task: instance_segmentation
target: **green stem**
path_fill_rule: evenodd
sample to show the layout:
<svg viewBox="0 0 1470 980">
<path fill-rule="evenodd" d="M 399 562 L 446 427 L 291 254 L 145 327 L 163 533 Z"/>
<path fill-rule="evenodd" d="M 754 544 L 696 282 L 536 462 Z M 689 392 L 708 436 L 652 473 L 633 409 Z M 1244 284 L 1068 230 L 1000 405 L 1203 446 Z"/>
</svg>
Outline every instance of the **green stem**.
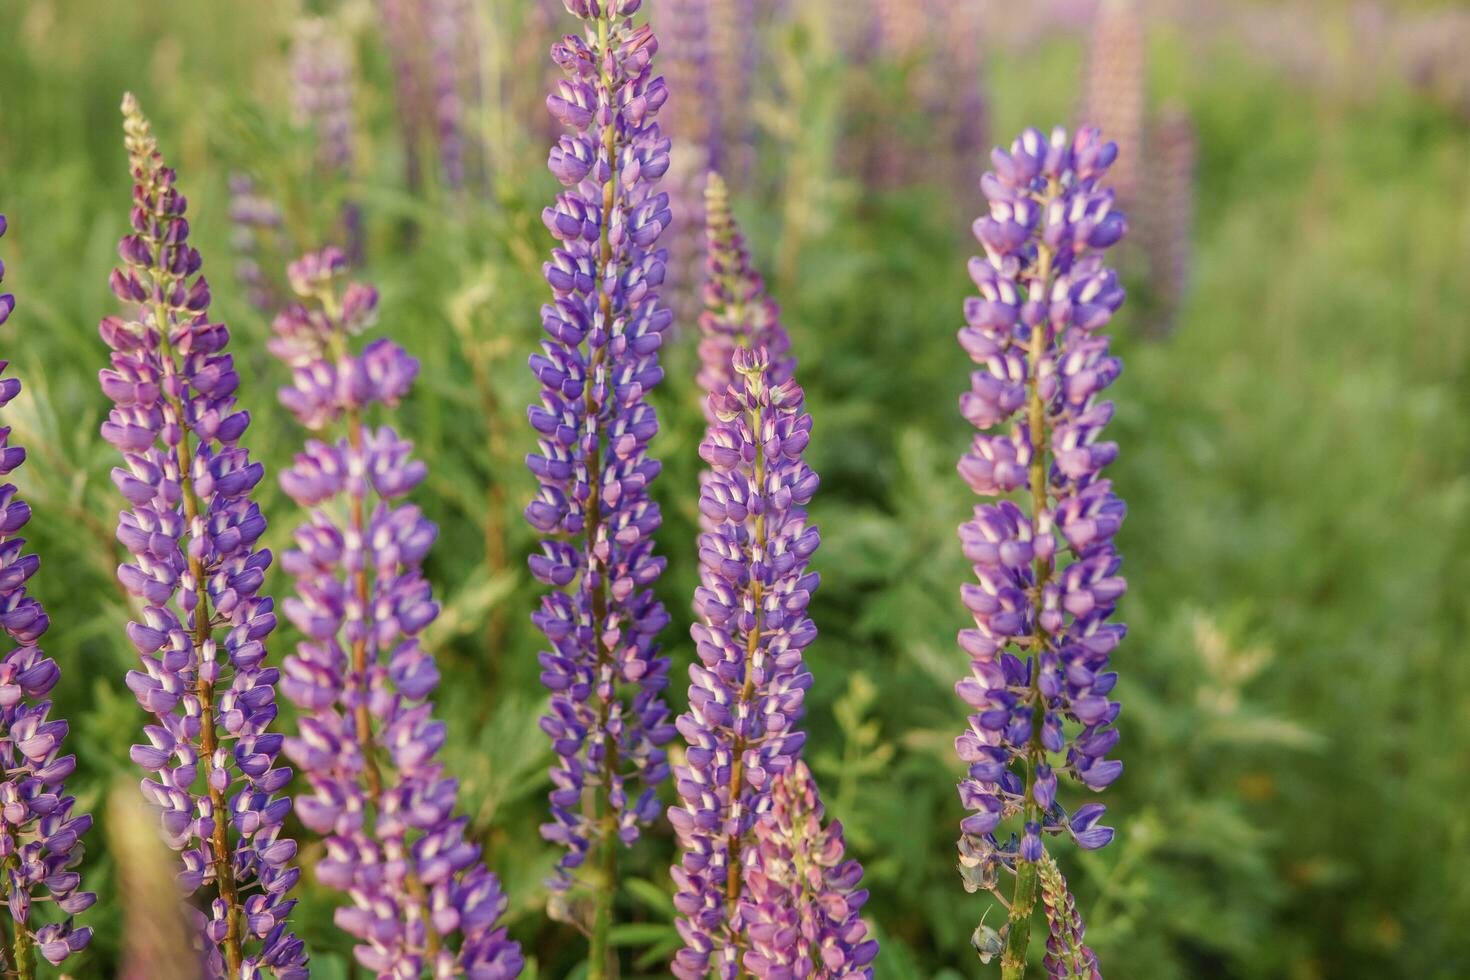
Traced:
<svg viewBox="0 0 1470 980">
<path fill-rule="evenodd" d="M 1045 759 L 1042 733 L 1045 715 L 1045 700 L 1039 688 L 1040 658 L 1049 641 L 1041 625 L 1043 594 L 1051 572 L 1051 560 L 1036 557 L 1033 568 L 1035 582 L 1033 621 L 1031 686 L 1028 699 L 1032 706 L 1031 729 L 1025 752 L 1026 771 L 1024 817 L 1026 823 L 1040 823 L 1043 816 L 1034 795 L 1038 767 Z M 1028 424 L 1032 453 L 1029 476 L 1032 520 L 1037 523 L 1047 504 L 1047 435 L 1045 405 L 1040 392 L 1039 375 L 1050 326 L 1044 319 L 1032 328 L 1029 344 L 1028 401 Z M 1009 914 L 1009 927 L 1002 959 L 1002 980 L 1024 980 L 1032 916 L 1035 905 L 1038 876 L 1036 863 L 1020 859 L 1018 854 L 1015 889 Z M 1035 280 L 1043 297 L 1048 290 L 1053 254 L 1048 246 L 1039 247 Z"/>
</svg>

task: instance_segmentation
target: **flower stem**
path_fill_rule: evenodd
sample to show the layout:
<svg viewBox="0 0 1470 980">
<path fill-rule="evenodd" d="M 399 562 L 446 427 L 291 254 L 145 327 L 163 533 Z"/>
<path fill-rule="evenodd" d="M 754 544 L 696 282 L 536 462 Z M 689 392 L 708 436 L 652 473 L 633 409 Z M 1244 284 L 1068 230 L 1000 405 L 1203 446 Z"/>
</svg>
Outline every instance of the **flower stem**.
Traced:
<svg viewBox="0 0 1470 980">
<path fill-rule="evenodd" d="M 610 796 L 618 767 L 617 744 L 608 732 L 612 703 L 617 694 L 613 663 L 604 640 L 608 614 L 606 571 L 597 567 L 598 538 L 602 533 L 601 499 L 602 495 L 601 433 L 594 428 L 586 466 L 590 485 L 586 525 L 587 573 L 595 577 L 592 592 L 592 635 L 597 657 L 597 689 L 607 686 L 600 699 L 597 734 L 603 741 L 603 767 L 601 795 L 596 805 L 600 813 L 601 879 L 595 883 L 595 908 L 589 947 L 588 980 L 609 980 L 617 973 L 609 940 L 617 882 L 618 817 Z M 605 387 L 604 358 L 614 325 L 608 270 L 614 255 L 609 231 L 619 183 L 616 116 L 606 122 L 602 141 L 610 172 L 603 188 L 603 217 L 600 230 L 598 275 L 595 279 L 605 338 L 591 353 L 584 405 L 589 423 L 600 410 L 596 391 Z M 612 17 L 611 4 L 603 3 L 598 21 L 598 54 L 604 97 L 611 101 L 613 80 L 610 74 L 608 51 Z"/>
<path fill-rule="evenodd" d="M 1034 794 L 1038 766 L 1046 759 L 1042 738 L 1046 707 L 1039 683 L 1042 653 L 1047 649 L 1048 639 L 1041 620 L 1044 593 L 1051 571 L 1051 560 L 1037 556 L 1033 568 L 1035 586 L 1029 699 L 1032 707 L 1030 738 L 1027 743 L 1024 822 L 1040 824 L 1043 815 Z M 1047 504 L 1047 446 L 1046 407 L 1040 392 L 1040 367 L 1048 341 L 1049 323 L 1044 319 L 1033 327 L 1028 346 L 1028 424 L 1032 455 L 1029 476 L 1033 528 L 1038 524 Z M 1002 959 L 1002 980 L 1020 980 L 1024 978 L 1038 879 L 1037 863 L 1024 860 L 1018 854 L 1015 888 L 1009 914 L 1009 927 Z M 1043 298 L 1048 294 L 1053 252 L 1043 244 L 1038 251 L 1036 275 L 1030 289 Z"/>
</svg>

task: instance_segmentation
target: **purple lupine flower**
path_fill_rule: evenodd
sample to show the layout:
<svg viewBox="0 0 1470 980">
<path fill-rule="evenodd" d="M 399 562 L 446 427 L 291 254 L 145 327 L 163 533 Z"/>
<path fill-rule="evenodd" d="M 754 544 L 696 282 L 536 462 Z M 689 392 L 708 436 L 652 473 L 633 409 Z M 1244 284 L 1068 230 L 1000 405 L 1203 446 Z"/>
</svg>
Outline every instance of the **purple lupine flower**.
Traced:
<svg viewBox="0 0 1470 980">
<path fill-rule="evenodd" d="M 973 0 L 939 0 L 938 7 L 930 21 L 938 35 L 935 42 L 940 56 L 929 63 L 944 66 L 937 74 L 944 77 L 938 87 L 943 96 L 936 101 L 932 118 L 944 121 L 945 155 L 949 163 L 950 186 L 957 193 L 972 194 L 984 169 L 984 152 L 989 140 L 989 109 L 981 44 L 982 10 Z"/>
<path fill-rule="evenodd" d="M 292 107 L 297 124 L 313 129 L 316 138 L 318 165 L 325 174 L 344 175 L 352 169 L 354 120 L 353 108 L 355 76 L 351 50 L 346 40 L 321 17 L 307 17 L 298 22 L 291 49 Z"/>
<path fill-rule="evenodd" d="M 419 365 L 391 340 L 378 339 L 353 355 L 348 343 L 376 318 L 377 293 L 358 282 L 340 289 L 346 258 L 331 248 L 291 264 L 289 278 L 300 299 L 277 317 L 270 349 L 293 370 L 293 385 L 279 393 L 282 402 L 308 430 L 346 430 L 332 441 L 310 440 L 281 478 L 282 488 L 310 514 L 282 563 L 296 581 L 296 594 L 282 609 L 305 636 L 285 662 L 281 690 L 302 713 L 297 734 L 285 740 L 285 753 L 302 768 L 311 790 L 296 801 L 302 822 L 325 838 L 326 857 L 315 866 L 319 880 L 348 894 L 352 904 L 336 910 L 336 925 L 361 941 L 354 950 L 359 964 L 386 977 L 459 976 L 506 980 L 521 974 L 521 952 L 497 923 L 507 903 L 497 878 L 480 861 L 480 846 L 466 839 L 468 818 L 454 815 L 458 785 L 434 756 L 445 739 L 445 724 L 433 718 L 431 698 L 440 676 L 419 635 L 439 613 L 420 566 L 438 531 L 406 498 L 427 473 L 393 429 L 366 426 L 361 415 L 374 404 L 395 405 L 407 394 Z"/>
<path fill-rule="evenodd" d="M 283 245 L 283 215 L 276 202 L 259 190 L 253 176 L 238 171 L 229 177 L 230 202 L 229 213 L 233 224 L 232 243 L 236 258 L 235 275 L 245 290 L 248 302 L 261 313 L 269 313 L 277 310 L 282 300 L 280 287 L 266 269 L 272 266 Z"/>
<path fill-rule="evenodd" d="M 544 269 L 555 298 L 541 310 L 546 339 L 530 364 L 542 386 L 541 402 L 528 410 L 539 448 L 526 459 L 541 488 L 526 510 L 527 521 L 546 538 L 530 565 L 536 578 L 554 588 L 533 618 L 552 646 L 541 655 L 542 680 L 552 692 L 551 711 L 542 721 L 559 758 L 552 771 L 551 820 L 542 835 L 566 848 L 555 885 L 564 889 L 595 843 L 601 844 L 604 873 L 614 866 L 619 842 L 630 844 L 659 811 L 654 789 L 668 774 L 665 745 L 675 734 L 664 699 L 669 664 L 655 640 L 669 618 L 649 587 L 666 563 L 652 551 L 660 513 L 647 488 L 661 467 L 647 452 L 658 421 L 644 394 L 662 379 L 657 353 L 673 317 L 656 299 L 667 257 L 655 244 L 670 219 L 667 196 L 654 188 L 669 166 L 669 143 L 654 120 L 667 98 L 667 87 L 650 69 L 658 44 L 650 29 L 630 22 L 642 0 L 566 0 L 567 9 L 584 21 L 583 35 L 567 35 L 551 52 L 566 76 L 546 104 L 567 131 L 550 153 L 549 168 L 565 187 L 542 217 L 558 243 Z M 601 975 L 597 947 L 606 942 L 606 892 L 593 936 L 593 975 Z M 594 815 L 582 811 L 584 792 L 597 801 Z M 612 888 L 612 874 L 603 873 L 603 888 Z"/>
<path fill-rule="evenodd" d="M 800 387 L 791 378 L 775 381 L 775 366 L 767 349 L 738 347 L 732 355 L 733 382 L 708 398 L 712 421 L 699 453 L 709 466 L 701 485 L 700 510 L 706 528 L 699 541 L 702 583 L 694 598 L 699 621 L 691 629 L 700 662 L 690 666 L 689 711 L 676 722 L 688 745 L 686 763 L 675 770 L 681 803 L 668 811 L 684 852 L 673 872 L 684 948 L 677 954 L 672 971 L 683 979 L 736 977 L 749 942 L 742 914 L 747 849 L 756 817 L 770 807 L 771 780 L 797 762 L 805 736 L 796 727 L 811 678 L 801 654 L 817 633 L 805 610 L 819 579 L 808 563 L 820 540 L 805 511 L 819 480 L 802 459 L 811 426 Z"/>
<path fill-rule="evenodd" d="M 1143 236 L 1155 308 L 1149 332 L 1156 336 L 1166 336 L 1173 328 L 1189 287 L 1192 259 L 1192 242 L 1197 154 L 1197 139 L 1194 124 L 1186 110 L 1176 105 L 1163 109 L 1150 128 L 1150 172 L 1149 195 L 1142 213 L 1145 224 Z"/>
<path fill-rule="evenodd" d="M 418 191 L 423 179 L 422 149 L 424 120 L 433 118 L 427 90 L 422 78 L 422 64 L 424 60 L 422 15 L 417 0 L 378 0 L 379 19 L 393 69 L 396 113 L 403 147 L 405 182 L 410 191 Z"/>
<path fill-rule="evenodd" d="M 719 100 L 710 66 L 709 0 L 669 0 L 662 12 L 659 24 L 665 54 L 666 76 L 672 95 L 665 112 L 668 130 L 674 142 L 666 182 L 669 187 L 673 237 L 664 290 L 675 313 L 675 323 L 686 329 L 699 316 L 703 278 L 703 249 L 700 242 L 703 226 L 701 200 L 706 176 L 718 164 Z"/>
<path fill-rule="evenodd" d="M 479 158 L 479 152 L 472 153 L 469 110 L 478 107 L 480 82 L 479 67 L 478 31 L 473 8 L 467 0 L 424 0 L 424 15 L 432 83 L 435 127 L 442 172 L 446 186 L 456 190 L 465 184 L 469 157 Z"/>
<path fill-rule="evenodd" d="M 807 764 L 798 760 L 793 766 L 772 778 L 768 810 L 755 825 L 755 851 L 747 877 L 750 895 L 741 911 L 751 937 L 751 950 L 744 956 L 744 964 L 758 980 L 783 980 L 793 978 L 872 978 L 874 961 L 880 948 L 859 914 L 869 894 L 859 887 L 864 870 L 856 860 L 846 859 L 841 822 L 835 820 L 823 827 L 824 808 Z"/>
<path fill-rule="evenodd" d="M 985 501 L 959 530 L 964 554 L 973 563 L 977 581 L 961 589 L 976 624 L 958 635 L 973 669 L 955 688 L 974 713 L 955 747 L 970 771 L 958 790 L 969 815 L 962 823 L 961 868 L 968 886 L 994 889 L 1000 869 L 1017 874 L 1016 909 L 1029 910 L 1044 836 L 1068 833 L 1085 849 L 1105 845 L 1113 832 L 1096 824 L 1104 808 L 1092 803 L 1068 813 L 1057 793 L 1060 776 L 1098 792 L 1119 776 L 1122 763 L 1106 759 L 1119 737 L 1112 724 L 1121 707 L 1108 697 L 1117 679 L 1107 660 L 1126 630 L 1109 619 L 1125 587 L 1112 541 L 1126 510 L 1100 472 L 1117 455 L 1117 445 L 1100 439 L 1113 407 L 1099 396 L 1122 369 L 1102 331 L 1125 298 L 1115 272 L 1103 265 L 1103 252 L 1126 233 L 1126 221 L 1100 183 L 1119 150 L 1090 128 L 1071 138 L 1059 127 L 1050 137 L 1029 129 L 1006 151 L 996 150 L 982 183 L 991 211 L 974 224 L 986 257 L 971 260 L 970 273 L 981 294 L 968 300 L 960 343 L 979 367 L 960 403 L 961 413 L 980 430 L 959 465 L 961 477 Z M 995 834 L 1003 819 L 1022 816 L 1021 842 L 1002 843 Z M 1013 922 L 1009 940 L 1024 952 L 1026 930 Z M 1016 491 L 1025 494 L 1029 507 L 1008 499 Z"/>
<path fill-rule="evenodd" d="M 1079 112 L 1078 127 L 1093 127 L 1107 133 L 1120 149 L 1112 171 L 1111 184 L 1121 205 L 1132 205 L 1137 188 L 1144 132 L 1146 67 L 1145 24 L 1136 0 L 1100 0 L 1093 23 Z"/>
<path fill-rule="evenodd" d="M 754 116 L 751 110 L 758 57 L 757 29 L 761 22 L 757 0 L 707 0 L 710 50 L 710 70 L 719 106 L 713 123 L 718 126 L 711 148 L 709 166 L 728 172 L 747 173 L 753 163 Z"/>
<path fill-rule="evenodd" d="M 76 768 L 76 756 L 61 754 L 68 722 L 50 717 L 52 704 L 46 697 L 60 678 L 60 668 L 36 646 L 50 624 L 44 608 L 25 588 L 41 562 L 36 554 L 24 554 L 25 540 L 19 536 L 32 512 L 13 484 L 0 485 L 0 627 L 16 645 L 0 658 L 0 761 L 5 769 L 0 787 L 0 870 L 13 926 L 6 961 L 30 977 L 35 949 L 53 966 L 87 945 L 93 933 L 90 927 L 75 927 L 74 917 L 95 903 L 96 894 L 80 891 L 81 875 L 74 870 L 85 854 L 81 839 L 93 824 L 90 814 L 74 815 L 75 797 L 66 795 L 65 781 Z M 0 429 L 0 477 L 8 477 L 26 460 L 25 448 L 10 444 L 8 426 Z M 32 914 L 35 904 L 50 902 L 66 916 L 61 922 L 39 923 Z M 18 378 L 0 378 L 0 408 L 4 408 L 22 390 Z M 5 323 L 16 305 L 12 294 L 0 294 L 0 326 Z M 5 216 L 0 213 L 0 238 L 8 228 Z M 4 263 L 0 260 L 0 282 L 4 277 Z M 0 375 L 9 364 L 0 359 Z"/>
<path fill-rule="evenodd" d="M 1050 980 L 1103 980 L 1095 953 L 1084 943 L 1085 927 L 1065 878 L 1051 855 L 1043 855 L 1038 872 L 1041 895 L 1049 930 L 1044 966 Z"/>
<path fill-rule="evenodd" d="M 733 353 L 742 348 L 763 347 L 767 352 L 773 385 L 786 381 L 795 371 L 795 359 L 790 353 L 790 339 L 780 321 L 779 308 L 768 295 L 761 275 L 755 270 L 743 236 L 735 222 L 730 205 L 727 185 L 720 173 L 711 170 L 706 189 L 706 274 L 703 293 L 705 308 L 699 319 L 702 334 L 698 349 L 702 367 L 697 380 L 708 395 L 722 394 L 738 380 L 732 366 Z"/>
<path fill-rule="evenodd" d="M 195 915 L 210 977 L 233 979 L 265 972 L 293 980 L 307 977 L 305 948 L 288 928 L 296 844 L 281 833 L 291 799 L 275 795 L 291 780 L 291 770 L 275 765 L 282 737 L 270 729 L 276 717 L 274 686 L 280 671 L 266 663 L 265 641 L 276 622 L 271 598 L 258 594 L 272 555 L 257 546 L 267 522 L 249 495 L 264 474 L 241 444 L 250 419 L 234 402 L 239 379 L 227 350 L 228 329 L 208 319 L 210 295 L 198 252 L 189 245 L 185 202 L 131 93 L 122 104 L 134 188 L 133 229 L 119 244 L 123 264 L 112 273 L 111 289 L 130 311 L 127 317 L 108 316 L 99 329 L 112 352 L 110 368 L 100 373 L 102 390 L 115 404 L 101 433 L 124 457 L 112 478 L 131 508 L 120 515 L 117 537 L 135 559 L 118 569 L 119 580 L 142 604 L 141 616 L 127 628 L 143 668 L 127 674 L 128 687 L 157 722 L 144 728 L 149 743 L 133 746 L 130 757 L 150 775 L 142 783 L 144 795 L 160 813 L 166 841 L 182 856 L 178 883 L 186 896 L 208 889 Z M 203 766 L 202 793 L 195 790 Z"/>
</svg>

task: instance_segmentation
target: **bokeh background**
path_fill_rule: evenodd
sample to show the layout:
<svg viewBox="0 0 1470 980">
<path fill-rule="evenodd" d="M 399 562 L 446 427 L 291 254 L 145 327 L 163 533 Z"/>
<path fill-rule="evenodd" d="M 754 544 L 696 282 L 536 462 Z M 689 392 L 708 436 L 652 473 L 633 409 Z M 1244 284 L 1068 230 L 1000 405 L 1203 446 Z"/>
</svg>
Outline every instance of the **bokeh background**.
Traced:
<svg viewBox="0 0 1470 980">
<path fill-rule="evenodd" d="M 758 259 L 784 308 L 816 426 L 810 456 L 824 483 L 812 509 L 823 532 L 807 753 L 866 873 L 882 980 L 989 976 L 967 944 L 986 901 L 964 893 L 952 866 L 959 809 L 952 742 L 965 714 L 951 687 L 967 666 L 953 638 L 966 619 L 956 591 L 968 574 L 954 534 L 974 500 L 953 471 L 969 437 L 955 405 L 969 370 L 955 343 L 985 151 L 1024 127 L 1096 119 L 1124 146 L 1119 188 L 1135 232 L 1118 257 L 1132 293 L 1119 319 L 1115 484 L 1131 508 L 1120 542 L 1131 587 L 1121 610 L 1132 631 L 1118 653 L 1125 775 L 1106 795 L 1119 838 L 1101 853 L 1061 855 L 1109 977 L 1470 977 L 1470 650 L 1470 10 L 1445 4 L 870 0 L 713 0 L 709 59 L 669 104 L 675 139 L 720 148 Z M 232 326 L 258 453 L 278 473 L 298 436 L 273 399 L 283 371 L 263 350 L 270 326 L 238 272 L 245 207 L 229 177 L 247 174 L 282 222 L 257 234 L 255 257 L 266 277 L 279 275 L 277 251 L 333 238 L 345 203 L 361 210 L 365 276 L 383 289 L 382 322 L 425 366 L 402 424 L 432 468 L 420 501 L 444 529 L 428 570 L 446 605 L 432 637 L 447 676 L 440 696 L 465 807 L 513 899 L 508 918 L 542 978 L 578 976 L 582 942 L 546 915 L 543 882 L 555 855 L 537 835 L 548 780 L 526 550 L 528 356 L 538 336 L 550 124 L 541 108 L 550 39 L 572 23 L 555 1 L 473 0 L 457 40 L 468 173 L 447 181 L 434 121 L 401 101 L 377 3 L 0 0 L 0 208 L 11 218 L 2 253 L 19 306 L 0 342 L 27 387 L 3 420 L 32 455 L 20 478 L 44 564 L 32 587 L 53 615 L 47 647 L 65 671 L 56 695 L 81 765 L 73 786 L 106 825 L 108 791 L 137 780 L 126 754 L 143 719 L 121 680 L 132 659 L 111 531 L 117 509 L 95 375 L 106 359 L 95 323 L 115 306 L 106 282 L 130 201 L 117 102 L 136 90 L 185 189 L 220 316 Z M 676 706 L 683 706 L 701 422 L 690 319 L 665 352 L 659 482 Z M 626 976 L 663 976 L 672 945 L 669 830 L 659 826 L 635 849 L 621 914 Z M 341 174 L 321 160 L 321 132 L 293 109 L 292 38 L 337 36 L 350 63 L 351 163 Z M 74 976 L 111 976 L 124 929 L 113 856 L 94 832 L 84 873 L 103 899 L 87 916 L 99 934 Z M 348 944 L 308 871 L 298 915 L 319 977 L 349 977 Z M 698 64 L 664 0 L 649 0 L 669 76 Z M 267 480 L 272 543 L 288 541 L 292 506 Z M 687 264 L 697 224 L 669 236 Z"/>
</svg>

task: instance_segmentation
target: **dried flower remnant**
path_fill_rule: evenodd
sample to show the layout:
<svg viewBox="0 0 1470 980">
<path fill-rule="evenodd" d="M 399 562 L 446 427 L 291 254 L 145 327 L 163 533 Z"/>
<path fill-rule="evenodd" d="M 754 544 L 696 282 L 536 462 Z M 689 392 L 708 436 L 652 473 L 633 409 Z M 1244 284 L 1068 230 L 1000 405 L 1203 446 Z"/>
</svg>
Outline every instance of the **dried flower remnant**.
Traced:
<svg viewBox="0 0 1470 980">
<path fill-rule="evenodd" d="M 293 384 L 279 393 L 282 402 L 308 430 L 335 433 L 329 441 L 311 439 L 280 479 L 284 491 L 310 515 L 281 562 L 296 582 L 296 595 L 282 609 L 305 636 L 285 662 L 281 690 L 302 713 L 297 734 L 286 739 L 285 751 L 301 768 L 311 790 L 296 801 L 301 821 L 325 839 L 326 857 L 315 865 L 318 879 L 348 894 L 352 904 L 336 910 L 337 925 L 360 941 L 354 952 L 361 966 L 385 976 L 463 976 L 504 980 L 520 975 L 521 952 L 497 923 L 507 904 L 497 877 L 482 865 L 479 846 L 467 839 L 468 819 L 454 814 L 458 786 L 435 757 L 447 730 L 433 715 L 431 699 L 440 676 L 434 659 L 419 639 L 439 611 L 420 566 L 438 531 L 405 497 L 423 481 L 427 469 L 392 428 L 365 425 L 362 415 L 376 405 L 395 406 L 409 391 L 419 366 L 397 343 L 379 338 L 353 354 L 350 341 L 375 321 L 378 295 L 370 285 L 340 283 L 347 264 L 340 250 L 328 249 L 291 263 L 288 277 L 299 298 L 276 318 L 270 349 L 292 369 Z"/>
<path fill-rule="evenodd" d="M 100 373 L 101 389 L 115 403 L 101 433 L 124 457 L 112 478 L 131 508 L 120 516 L 117 535 L 134 559 L 118 569 L 118 578 L 143 607 L 127 634 L 139 653 L 141 666 L 126 679 L 140 705 L 156 717 L 130 755 L 149 775 L 142 783 L 144 795 L 159 812 L 168 844 L 181 854 L 178 881 L 185 895 L 206 895 L 194 915 L 209 977 L 235 978 L 267 971 L 285 980 L 307 977 L 305 946 L 288 930 L 296 844 L 281 832 L 291 801 L 277 794 L 290 781 L 291 771 L 275 764 L 282 737 L 273 731 L 277 669 L 267 664 L 264 642 L 276 624 L 272 600 L 258 593 L 272 555 L 257 546 L 266 522 L 250 495 L 264 474 L 241 444 L 250 418 L 234 401 L 239 379 L 227 350 L 229 329 L 208 319 L 210 293 L 197 251 L 189 245 L 185 202 L 134 97 L 123 99 L 126 141 L 134 183 L 133 231 L 120 242 L 122 265 L 111 274 L 112 291 L 130 309 L 127 317 L 105 317 L 99 331 L 112 351 L 110 368 Z"/>
<path fill-rule="evenodd" d="M 658 44 L 649 28 L 631 23 L 642 0 L 567 0 L 567 8 L 582 21 L 583 32 L 564 37 L 551 52 L 565 76 L 546 104 L 567 131 L 550 152 L 549 168 L 565 188 L 542 216 L 557 243 L 544 269 L 554 300 L 541 310 L 546 337 L 530 364 L 543 389 L 528 418 L 539 436 L 538 450 L 526 459 L 541 488 L 526 509 L 527 521 L 545 538 L 530 563 L 534 576 L 553 588 L 533 618 L 552 648 L 541 655 L 542 681 L 551 692 L 551 711 L 542 721 L 558 756 L 552 772 L 551 819 L 542 835 L 566 849 L 553 885 L 561 892 L 580 881 L 592 898 L 590 977 L 606 976 L 618 853 L 660 812 L 654 789 L 669 773 L 664 746 L 675 733 L 664 698 L 670 660 L 658 652 L 657 637 L 669 618 L 650 588 L 666 563 L 652 551 L 661 514 L 648 489 L 660 466 L 647 452 L 658 421 L 645 395 L 662 377 L 657 354 L 673 316 L 657 302 L 667 257 L 656 242 L 670 220 L 668 198 L 654 186 L 669 167 L 669 143 L 654 120 L 667 99 L 667 87 L 651 70 Z M 579 871 L 595 851 L 597 867 Z"/>
<path fill-rule="evenodd" d="M 758 980 L 782 980 L 786 978 L 866 978 L 870 980 L 879 947 L 860 915 L 869 893 L 859 887 L 863 871 L 857 860 L 845 859 L 842 825 L 837 820 L 823 826 L 824 809 L 807 764 L 800 761 L 771 780 L 770 808 L 755 825 L 755 850 L 747 876 L 749 896 L 741 913 L 751 936 L 751 950 L 745 955 L 744 964 Z"/>
<path fill-rule="evenodd" d="M 76 756 L 61 754 L 68 731 L 67 721 L 51 717 L 52 702 L 46 698 L 60 678 L 60 667 L 37 646 L 50 624 L 46 611 L 26 589 L 40 565 L 39 555 L 25 553 L 26 540 L 20 536 L 32 513 L 29 504 L 18 496 L 15 484 L 0 484 L 0 627 L 15 645 L 0 657 L 0 762 L 5 767 L 0 789 L 3 818 L 0 822 L 0 873 L 12 928 L 0 931 L 6 949 L 3 961 L 27 978 L 33 975 L 36 953 L 55 966 L 89 944 L 92 928 L 75 926 L 74 917 L 94 904 L 96 895 L 80 890 L 82 876 L 75 870 L 85 854 L 81 840 L 93 824 L 90 814 L 75 814 L 76 797 L 66 795 L 65 780 L 76 770 Z M 9 477 L 26 461 L 25 448 L 9 443 L 10 428 L 0 426 L 0 478 Z M 19 379 L 0 377 L 0 410 L 21 392 Z M 13 294 L 0 293 L 0 325 L 5 324 L 16 306 Z M 49 923 L 37 911 L 52 904 L 63 918 Z M 0 238 L 7 231 L 7 219 L 0 213 Z M 9 364 L 0 359 L 0 376 Z M 0 260 L 0 282 L 4 277 L 4 263 Z"/>
<path fill-rule="evenodd" d="M 977 581 L 961 588 L 975 625 L 958 636 L 972 669 L 955 690 L 974 711 L 955 748 L 970 770 L 958 790 L 969 815 L 961 823 L 960 864 L 968 888 L 998 891 L 1002 872 L 1016 877 L 1002 971 L 1008 979 L 1022 976 L 1044 836 L 1068 834 L 1084 849 L 1104 846 L 1113 832 L 1097 824 L 1104 807 L 1090 803 L 1068 812 L 1057 795 L 1061 778 L 1098 792 L 1119 776 L 1123 765 L 1106 757 L 1116 744 L 1119 704 L 1107 698 L 1117 680 L 1107 661 L 1126 630 L 1109 619 L 1125 587 L 1112 541 L 1126 510 L 1101 472 L 1117 455 L 1117 445 L 1100 439 L 1113 407 L 1099 396 L 1122 370 L 1102 331 L 1123 301 L 1123 291 L 1101 253 L 1124 236 L 1126 221 L 1101 183 L 1119 149 L 1089 128 L 1071 138 L 1059 128 L 1049 137 L 1029 129 L 1006 151 L 996 150 L 982 184 L 991 208 L 974 226 L 986 254 L 969 264 L 979 295 L 967 301 L 960 343 L 978 367 L 959 408 L 979 432 L 959 465 L 960 476 L 985 499 L 959 531 L 964 554 L 973 564 Z M 1002 820 L 1021 817 L 1020 839 L 996 837 Z"/>
</svg>

